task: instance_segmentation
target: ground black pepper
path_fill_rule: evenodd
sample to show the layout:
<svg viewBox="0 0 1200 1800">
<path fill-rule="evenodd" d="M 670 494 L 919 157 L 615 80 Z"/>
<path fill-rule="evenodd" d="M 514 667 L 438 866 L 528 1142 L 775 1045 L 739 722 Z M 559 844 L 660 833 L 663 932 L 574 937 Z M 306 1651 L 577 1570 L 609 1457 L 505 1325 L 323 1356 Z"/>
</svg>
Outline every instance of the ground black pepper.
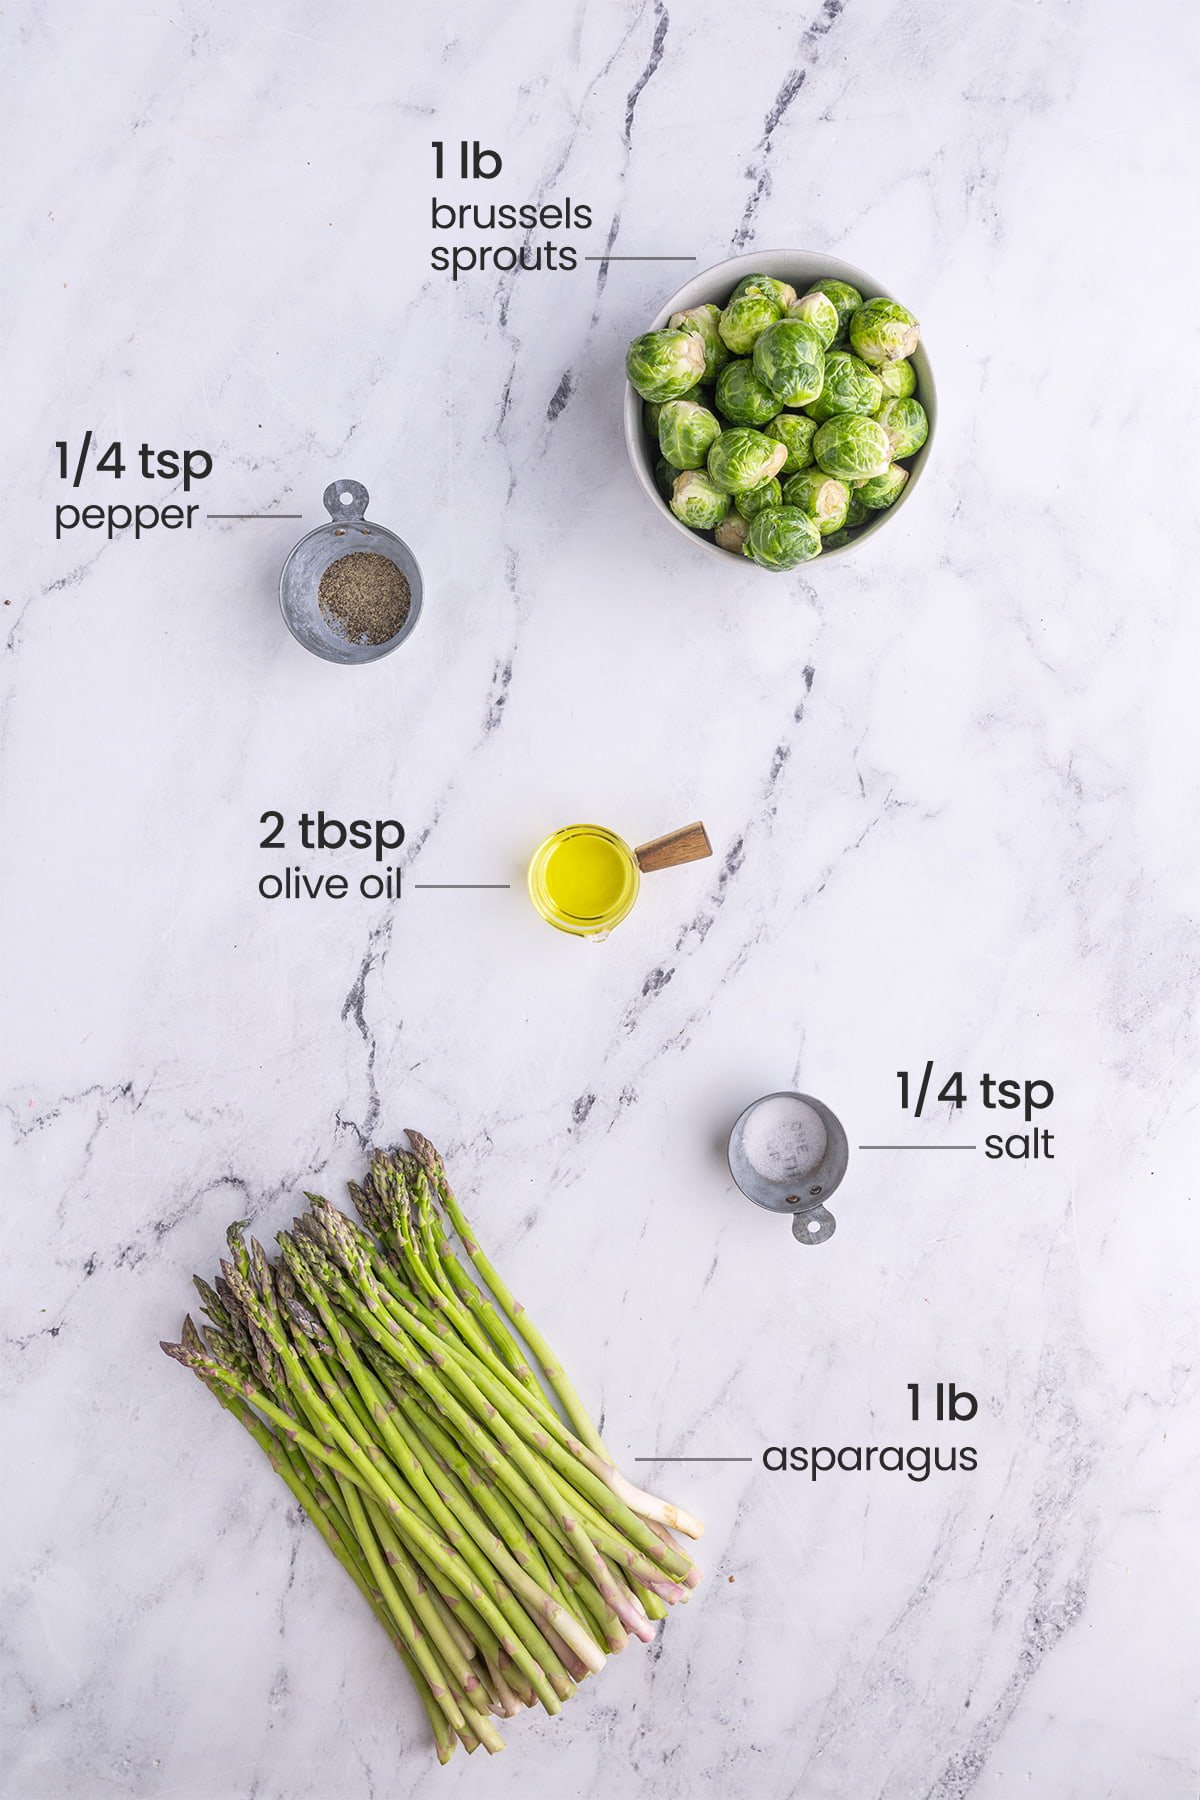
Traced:
<svg viewBox="0 0 1200 1800">
<path fill-rule="evenodd" d="M 359 550 L 338 558 L 327 567 L 318 586 L 318 605 L 324 619 L 336 632 L 357 644 L 379 645 L 396 635 L 406 621 L 411 605 L 411 589 L 404 572 L 383 555 Z"/>
</svg>

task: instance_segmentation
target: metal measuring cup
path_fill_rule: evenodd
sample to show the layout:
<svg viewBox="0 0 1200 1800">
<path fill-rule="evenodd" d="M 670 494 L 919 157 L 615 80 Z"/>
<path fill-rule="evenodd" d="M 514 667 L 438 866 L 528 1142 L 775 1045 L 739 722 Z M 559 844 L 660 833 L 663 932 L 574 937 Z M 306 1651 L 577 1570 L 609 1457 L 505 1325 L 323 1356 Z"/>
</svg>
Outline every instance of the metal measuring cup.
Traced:
<svg viewBox="0 0 1200 1800">
<path fill-rule="evenodd" d="M 836 1220 L 824 1203 L 842 1182 L 848 1164 L 849 1152 L 846 1134 L 838 1118 L 823 1102 L 807 1094 L 785 1091 L 760 1097 L 741 1113 L 730 1132 L 727 1155 L 730 1171 L 737 1186 L 752 1202 L 770 1211 L 791 1214 L 793 1235 L 801 1244 L 816 1245 L 826 1242 L 836 1230 Z M 808 1168 L 795 1170 L 786 1181 L 773 1181 L 761 1175 L 750 1162 L 745 1150 L 746 1127 L 753 1113 L 762 1106 L 774 1100 L 800 1101 L 820 1119 L 826 1134 L 825 1150 L 819 1161 Z"/>
<path fill-rule="evenodd" d="M 281 571 L 279 590 L 282 617 L 296 640 L 311 652 L 331 662 L 350 665 L 371 662 L 391 653 L 413 633 L 422 608 L 423 584 L 420 568 L 409 546 L 393 532 L 364 518 L 370 495 L 361 482 L 342 480 L 329 484 L 322 498 L 332 522 L 316 527 L 293 547 Z M 393 636 L 378 644 L 356 643 L 336 631 L 322 615 L 318 602 L 319 583 L 327 568 L 340 557 L 362 550 L 384 557 L 404 574 L 410 590 L 410 606 L 403 624 Z"/>
</svg>

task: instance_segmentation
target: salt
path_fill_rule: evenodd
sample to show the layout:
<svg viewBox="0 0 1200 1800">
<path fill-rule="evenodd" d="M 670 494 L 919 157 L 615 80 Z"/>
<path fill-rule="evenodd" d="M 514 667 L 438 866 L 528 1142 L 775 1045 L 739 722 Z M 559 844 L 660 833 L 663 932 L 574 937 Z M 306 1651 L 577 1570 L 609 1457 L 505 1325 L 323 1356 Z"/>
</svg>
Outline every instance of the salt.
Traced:
<svg viewBox="0 0 1200 1800">
<path fill-rule="evenodd" d="M 821 1116 L 804 1100 L 778 1096 L 759 1102 L 748 1115 L 743 1131 L 743 1151 L 753 1169 L 764 1180 L 786 1183 L 807 1176 L 821 1164 L 827 1152 L 827 1131 Z"/>
</svg>

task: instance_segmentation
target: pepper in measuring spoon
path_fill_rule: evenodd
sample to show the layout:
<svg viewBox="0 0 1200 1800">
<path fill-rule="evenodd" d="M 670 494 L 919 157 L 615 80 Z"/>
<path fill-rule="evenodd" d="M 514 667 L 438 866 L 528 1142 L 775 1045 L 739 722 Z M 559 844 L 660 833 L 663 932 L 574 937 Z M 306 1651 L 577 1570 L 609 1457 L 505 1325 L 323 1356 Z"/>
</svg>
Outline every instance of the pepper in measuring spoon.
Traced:
<svg viewBox="0 0 1200 1800">
<path fill-rule="evenodd" d="M 387 557 L 368 551 L 354 551 L 331 562 L 322 574 L 318 590 L 318 607 L 329 626 L 354 643 L 377 645 L 387 642 L 401 630 L 408 616 L 411 603 L 411 589 L 403 571 Z"/>
</svg>

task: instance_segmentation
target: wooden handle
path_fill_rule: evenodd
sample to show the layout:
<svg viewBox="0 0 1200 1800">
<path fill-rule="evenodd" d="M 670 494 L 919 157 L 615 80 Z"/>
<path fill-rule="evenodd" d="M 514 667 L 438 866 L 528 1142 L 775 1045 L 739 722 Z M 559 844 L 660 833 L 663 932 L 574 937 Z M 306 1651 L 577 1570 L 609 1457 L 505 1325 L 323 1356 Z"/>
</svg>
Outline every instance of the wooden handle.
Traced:
<svg viewBox="0 0 1200 1800">
<path fill-rule="evenodd" d="M 705 826 L 698 821 L 653 840 L 635 849 L 634 855 L 640 870 L 647 873 L 705 858 L 712 855 L 712 847 Z"/>
</svg>

